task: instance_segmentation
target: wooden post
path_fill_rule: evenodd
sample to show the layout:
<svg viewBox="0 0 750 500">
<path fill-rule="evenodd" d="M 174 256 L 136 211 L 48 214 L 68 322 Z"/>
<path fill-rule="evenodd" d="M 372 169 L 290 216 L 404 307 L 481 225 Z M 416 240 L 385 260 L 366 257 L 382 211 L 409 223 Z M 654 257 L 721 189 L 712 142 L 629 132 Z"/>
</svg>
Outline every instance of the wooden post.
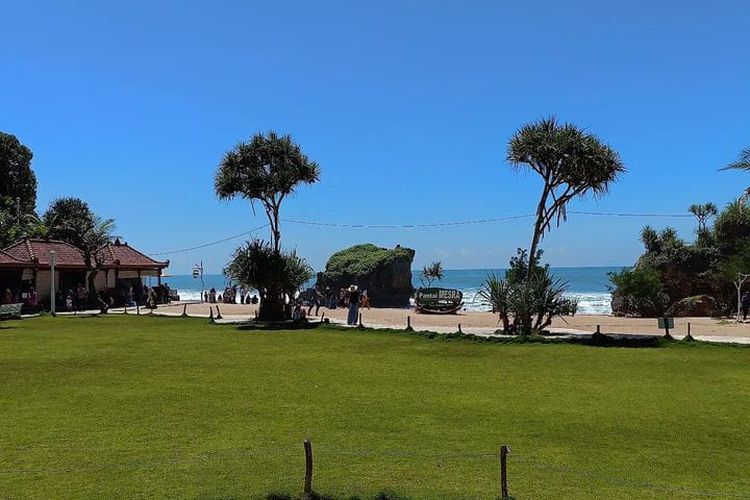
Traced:
<svg viewBox="0 0 750 500">
<path fill-rule="evenodd" d="M 312 448 L 311 443 L 309 439 L 306 439 L 303 444 L 304 444 L 305 459 L 305 468 L 304 491 L 303 500 L 312 500 L 312 492 L 313 494 L 312 485 L 313 463 Z"/>
<path fill-rule="evenodd" d="M 209 310 L 210 310 L 209 319 L 209 320 L 212 324 L 214 321 L 213 307 L 211 306 L 210 305 Z"/>
<path fill-rule="evenodd" d="M 600 325 L 597 325 L 596 334 L 601 334 Z"/>
<path fill-rule="evenodd" d="M 186 310 L 187 308 L 187 304 L 184 304 L 182 315 L 183 319 L 184 317 L 188 317 Z"/>
<path fill-rule="evenodd" d="M 217 312 L 216 317 L 217 320 L 219 320 L 223 318 L 220 312 L 219 306 L 217 304 L 216 308 Z"/>
<path fill-rule="evenodd" d="M 325 312 L 322 312 L 321 315 L 320 322 L 323 323 L 324 321 L 325 316 Z"/>
<path fill-rule="evenodd" d="M 411 324 L 410 315 L 407 315 L 407 324 L 406 331 L 411 331 L 413 330 Z"/>
<path fill-rule="evenodd" d="M 360 329 L 364 328 L 362 321 L 362 313 L 359 313 L 359 322 L 358 326 Z"/>
<path fill-rule="evenodd" d="M 127 316 L 128 312 L 127 305 L 125 305 L 123 314 L 126 314 Z"/>
<path fill-rule="evenodd" d="M 500 474 L 501 498 L 504 499 L 509 499 L 507 484 L 507 460 L 508 448 L 506 445 L 502 445 L 500 449 L 500 456 L 501 476 Z"/>
<path fill-rule="evenodd" d="M 140 309 L 138 304 L 136 305 L 137 313 L 135 314 L 140 315 Z"/>
<path fill-rule="evenodd" d="M 458 323 L 458 332 L 459 334 L 463 334 L 462 330 L 461 325 L 462 324 Z"/>
</svg>

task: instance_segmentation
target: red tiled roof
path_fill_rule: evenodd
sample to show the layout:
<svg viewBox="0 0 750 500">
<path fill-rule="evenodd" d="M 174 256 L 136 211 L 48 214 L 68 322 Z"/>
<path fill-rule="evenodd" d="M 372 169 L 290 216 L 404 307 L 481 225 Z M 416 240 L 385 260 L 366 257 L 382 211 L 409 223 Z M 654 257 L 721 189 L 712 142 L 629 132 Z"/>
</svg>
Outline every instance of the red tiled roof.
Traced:
<svg viewBox="0 0 750 500">
<path fill-rule="evenodd" d="M 1 250 L 0 251 L 0 266 L 9 267 L 23 267 L 31 265 L 31 263 L 27 261 L 22 261 L 11 255 Z"/>
<path fill-rule="evenodd" d="M 83 252 L 74 246 L 61 241 L 52 240 L 28 239 L 14 244 L 4 250 L 4 252 L 19 260 L 26 261 L 30 261 L 39 266 L 46 267 L 50 267 L 50 262 L 49 255 L 50 251 L 54 251 L 56 259 L 56 266 L 62 267 L 85 268 L 86 264 Z"/>
<path fill-rule="evenodd" d="M 170 261 L 157 261 L 137 250 L 131 247 L 126 243 L 119 243 L 119 240 L 114 243 L 107 244 L 98 251 L 98 256 L 104 267 L 116 268 L 147 269 L 162 269 L 168 267 Z"/>
</svg>

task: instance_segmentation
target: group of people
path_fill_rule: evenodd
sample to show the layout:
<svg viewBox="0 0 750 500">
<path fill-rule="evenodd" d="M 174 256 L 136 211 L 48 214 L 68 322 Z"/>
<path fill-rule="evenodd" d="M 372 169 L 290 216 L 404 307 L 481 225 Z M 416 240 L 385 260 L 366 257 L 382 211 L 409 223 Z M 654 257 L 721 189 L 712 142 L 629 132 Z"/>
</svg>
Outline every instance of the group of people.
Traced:
<svg viewBox="0 0 750 500">
<path fill-rule="evenodd" d="M 30 287 L 28 292 L 22 292 L 18 289 L 11 290 L 10 288 L 6 288 L 0 297 L 0 304 L 13 304 L 22 303 L 31 307 L 36 307 L 38 303 L 38 296 L 34 288 Z"/>
<path fill-rule="evenodd" d="M 227 286 L 222 293 L 217 293 L 216 289 L 212 287 L 209 291 L 204 292 L 203 300 L 207 303 L 213 303 L 236 304 L 238 296 L 239 294 L 239 304 L 258 304 L 258 298 L 255 294 L 251 295 L 246 287 L 241 287 L 238 294 L 237 286 Z"/>
</svg>

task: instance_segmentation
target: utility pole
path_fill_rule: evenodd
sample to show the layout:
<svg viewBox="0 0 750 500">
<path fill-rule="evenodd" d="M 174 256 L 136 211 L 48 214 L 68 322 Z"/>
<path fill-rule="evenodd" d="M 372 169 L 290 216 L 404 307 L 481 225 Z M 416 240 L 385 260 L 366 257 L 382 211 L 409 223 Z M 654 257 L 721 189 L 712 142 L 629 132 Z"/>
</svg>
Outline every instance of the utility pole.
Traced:
<svg viewBox="0 0 750 500">
<path fill-rule="evenodd" d="M 51 272 L 50 290 L 50 294 L 51 314 L 54 316 L 56 313 L 56 301 L 55 278 L 56 256 L 55 251 L 50 251 L 49 253 Z"/>
</svg>

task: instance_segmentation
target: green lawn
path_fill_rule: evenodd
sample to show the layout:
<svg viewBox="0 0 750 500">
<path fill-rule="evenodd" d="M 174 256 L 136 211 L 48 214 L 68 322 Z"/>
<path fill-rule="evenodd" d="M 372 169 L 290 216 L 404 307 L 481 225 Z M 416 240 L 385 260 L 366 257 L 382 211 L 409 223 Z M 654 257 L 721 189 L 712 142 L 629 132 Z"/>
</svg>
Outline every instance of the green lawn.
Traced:
<svg viewBox="0 0 750 500">
<path fill-rule="evenodd" d="M 300 494 L 304 468 L 302 440 L 311 437 L 315 456 L 315 490 L 338 498 L 353 494 L 368 498 L 385 489 L 413 498 L 495 498 L 498 493 L 498 447 L 506 443 L 513 448 L 509 463 L 509 489 L 516 498 L 689 498 L 708 495 L 750 497 L 750 348 L 682 344 L 642 349 L 540 344 L 490 344 L 459 340 L 432 340 L 402 333 L 344 331 L 333 329 L 266 332 L 240 331 L 231 326 L 209 326 L 205 320 L 110 316 L 103 318 L 43 318 L 0 323 L 0 498 L 262 498 L 272 490 Z"/>
</svg>

